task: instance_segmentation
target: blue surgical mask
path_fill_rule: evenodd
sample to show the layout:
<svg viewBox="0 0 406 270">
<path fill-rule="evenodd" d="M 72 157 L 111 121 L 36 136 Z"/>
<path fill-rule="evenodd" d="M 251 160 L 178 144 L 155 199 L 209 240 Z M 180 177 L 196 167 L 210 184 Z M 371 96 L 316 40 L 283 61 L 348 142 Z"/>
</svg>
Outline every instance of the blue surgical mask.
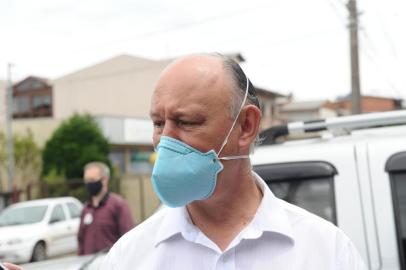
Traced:
<svg viewBox="0 0 406 270">
<path fill-rule="evenodd" d="M 179 140 L 165 136 L 161 136 L 160 141 L 157 147 L 157 157 L 152 174 L 152 182 L 155 192 L 163 203 L 170 207 L 178 207 L 183 206 L 197 200 L 203 200 L 209 198 L 213 193 L 216 186 L 218 174 L 223 170 L 223 166 L 220 160 L 228 160 L 248 158 L 248 155 L 236 156 L 219 157 L 221 152 L 226 144 L 247 98 L 249 82 L 247 77 L 247 85 L 245 95 L 238 114 L 235 119 L 225 139 L 222 144 L 217 154 L 214 149 L 204 153 Z"/>
</svg>

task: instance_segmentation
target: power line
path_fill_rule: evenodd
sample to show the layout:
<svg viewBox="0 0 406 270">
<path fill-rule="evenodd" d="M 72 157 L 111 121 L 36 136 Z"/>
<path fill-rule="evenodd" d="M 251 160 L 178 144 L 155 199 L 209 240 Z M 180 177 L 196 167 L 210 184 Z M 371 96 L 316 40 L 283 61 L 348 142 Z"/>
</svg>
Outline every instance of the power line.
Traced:
<svg viewBox="0 0 406 270">
<path fill-rule="evenodd" d="M 384 71 L 383 70 L 381 66 L 375 58 L 373 54 L 371 54 L 361 46 L 361 52 L 368 57 L 371 62 L 375 65 L 379 72 L 378 72 L 382 79 L 386 82 L 389 87 L 398 97 L 402 97 L 402 95 L 395 85 L 389 78 L 386 72 Z M 368 39 L 368 40 L 372 41 L 369 39 Z M 374 51 L 372 50 L 371 50 L 372 52 Z M 368 43 L 363 43 L 366 44 Z"/>
<path fill-rule="evenodd" d="M 386 41 L 388 42 L 392 52 L 394 58 L 398 60 L 396 48 L 392 39 L 386 28 L 381 16 L 380 15 L 378 12 L 378 16 L 377 16 L 381 26 L 383 32 L 385 36 Z"/>
<path fill-rule="evenodd" d="M 369 48 L 372 54 L 370 54 L 364 50 L 363 53 L 370 59 L 380 72 L 379 71 L 379 76 L 387 83 L 389 87 L 398 97 L 402 96 L 400 92 L 392 81 L 389 77 L 386 72 L 384 72 L 381 66 L 375 58 L 377 58 L 378 52 L 375 45 L 368 32 L 366 28 L 367 27 L 361 27 L 361 32 L 365 40 L 364 44 Z M 360 48 L 363 49 L 363 47 Z"/>
<path fill-rule="evenodd" d="M 259 10 L 263 11 L 265 7 L 270 7 L 264 5 L 262 6 L 257 6 L 253 8 L 247 9 L 243 9 L 214 16 L 197 21 L 174 26 L 156 30 L 154 30 L 138 34 L 125 38 L 112 41 L 102 44 L 101 47 L 103 47 L 118 43 L 127 42 L 137 39 L 137 40 L 142 39 L 148 38 L 154 36 L 167 33 L 186 29 L 191 28 L 209 23 L 216 21 L 221 21 L 233 17 L 238 16 Z M 93 50 L 94 47 L 90 48 L 84 49 L 83 50 Z M 75 52 L 82 51 L 82 49 L 78 50 L 73 51 Z"/>
<path fill-rule="evenodd" d="M 347 23 L 340 13 L 336 4 L 334 3 L 340 2 L 340 4 L 344 5 L 345 8 L 345 4 L 343 3 L 339 0 L 327 0 L 328 5 L 330 6 L 336 16 L 341 22 L 345 27 L 347 24 Z"/>
<path fill-rule="evenodd" d="M 372 55 L 361 46 L 361 52 L 366 55 L 379 71 L 379 75 L 386 83 L 389 87 L 398 97 L 402 96 L 399 91 L 395 85 L 389 78 L 386 72 L 382 72 L 381 66 L 375 59 L 373 55 L 377 55 L 377 50 L 365 27 L 360 27 L 361 32 L 367 42 L 368 45 L 372 53 Z M 327 0 L 334 13 L 343 24 L 346 27 L 346 23 L 341 15 L 340 16 L 339 10 L 336 4 L 338 3 L 344 7 L 347 5 L 340 0 Z M 385 28 L 383 22 L 379 16 L 382 29 L 386 36 L 387 40 L 391 47 L 393 54 L 397 60 L 396 53 L 396 49 L 393 42 Z"/>
</svg>

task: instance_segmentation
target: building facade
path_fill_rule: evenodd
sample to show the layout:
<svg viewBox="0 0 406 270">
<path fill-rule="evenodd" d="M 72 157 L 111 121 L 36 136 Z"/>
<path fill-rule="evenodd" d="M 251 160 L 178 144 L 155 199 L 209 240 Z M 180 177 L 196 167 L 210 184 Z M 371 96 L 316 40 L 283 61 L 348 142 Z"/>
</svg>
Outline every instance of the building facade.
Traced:
<svg viewBox="0 0 406 270">
<path fill-rule="evenodd" d="M 317 101 L 313 101 L 293 102 L 287 103 L 280 106 L 279 111 L 279 119 L 284 123 L 302 121 L 306 121 L 320 119 L 328 118 L 337 116 L 336 111 L 331 108 L 327 107 L 328 101 L 326 100 L 321 100 Z"/>
<path fill-rule="evenodd" d="M 402 108 L 402 100 L 393 98 L 372 96 L 367 95 L 363 95 L 361 99 L 361 105 L 362 113 L 379 112 L 397 110 Z M 351 101 L 349 96 L 343 98 L 339 98 L 334 102 L 330 102 L 325 106 L 337 112 L 338 115 L 351 115 Z"/>
<path fill-rule="evenodd" d="M 53 95 L 52 86 L 50 82 L 46 79 L 32 76 L 30 76 L 25 79 L 21 81 L 13 86 L 13 119 L 24 118 L 28 118 L 53 117 Z"/>
</svg>

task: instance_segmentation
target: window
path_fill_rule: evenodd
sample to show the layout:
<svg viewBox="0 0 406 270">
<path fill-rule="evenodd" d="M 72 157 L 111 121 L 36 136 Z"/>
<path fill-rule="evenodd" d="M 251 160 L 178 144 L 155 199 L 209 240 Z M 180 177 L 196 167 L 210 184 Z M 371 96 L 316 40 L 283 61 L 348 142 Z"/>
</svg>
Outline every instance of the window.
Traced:
<svg viewBox="0 0 406 270">
<path fill-rule="evenodd" d="M 17 88 L 18 91 L 27 91 L 32 90 L 39 89 L 44 87 L 44 84 L 41 82 L 36 80 L 30 79 L 28 79 L 20 84 Z"/>
<path fill-rule="evenodd" d="M 153 168 L 153 164 L 150 161 L 151 156 L 153 153 L 152 151 L 132 150 L 131 153 L 131 164 L 130 171 L 132 174 L 139 175 L 146 175 L 151 174 Z"/>
<path fill-rule="evenodd" d="M 260 165 L 254 166 L 254 170 L 264 179 L 276 197 L 305 209 L 333 223 L 337 224 L 334 192 L 334 177 L 337 173 L 336 169 L 330 164 L 326 162 L 320 162 L 300 162 Z"/>
<path fill-rule="evenodd" d="M 29 97 L 23 96 L 19 96 L 14 98 L 14 104 L 13 109 L 14 113 L 20 113 L 29 112 L 31 108 L 30 107 L 30 102 Z"/>
<path fill-rule="evenodd" d="M 52 212 L 50 221 L 51 223 L 56 222 L 62 221 L 66 219 L 65 214 L 63 210 L 62 205 L 59 204 L 55 206 Z"/>
<path fill-rule="evenodd" d="M 114 167 L 118 168 L 120 173 L 125 173 L 125 161 L 124 150 L 123 150 L 117 149 L 119 150 L 114 150 L 110 151 L 109 155 L 109 159 L 110 159 L 113 166 Z"/>
<path fill-rule="evenodd" d="M 31 86 L 32 89 L 39 89 L 45 86 L 40 82 L 38 81 L 32 81 Z"/>
<path fill-rule="evenodd" d="M 395 217 L 395 221 L 397 234 L 399 255 L 401 267 L 402 270 L 406 269 L 406 264 L 405 260 L 406 256 L 406 152 L 402 152 L 394 155 L 388 159 L 385 169 L 389 173 L 390 177 L 392 193 L 393 206 Z"/>
<path fill-rule="evenodd" d="M 70 202 L 68 202 L 67 205 L 71 218 L 76 218 L 80 217 L 81 213 L 81 210 L 77 204 Z"/>
<path fill-rule="evenodd" d="M 34 96 L 33 99 L 33 107 L 34 109 L 41 108 L 50 108 L 51 106 L 51 97 L 48 95 L 41 95 L 37 96 Z"/>
<path fill-rule="evenodd" d="M 36 205 L 38 206 L 33 206 L 11 207 L 6 209 L 0 213 L 0 226 L 9 226 L 26 224 L 30 224 L 37 223 L 42 221 L 47 210 L 48 206 L 44 205 Z"/>
</svg>

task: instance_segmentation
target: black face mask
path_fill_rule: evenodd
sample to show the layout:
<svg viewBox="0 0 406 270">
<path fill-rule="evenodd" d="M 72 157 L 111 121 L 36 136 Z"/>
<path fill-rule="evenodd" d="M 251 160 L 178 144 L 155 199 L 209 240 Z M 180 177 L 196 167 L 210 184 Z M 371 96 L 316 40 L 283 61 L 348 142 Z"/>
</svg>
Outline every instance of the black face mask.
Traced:
<svg viewBox="0 0 406 270">
<path fill-rule="evenodd" d="M 84 184 L 86 185 L 86 189 L 89 195 L 93 197 L 93 196 L 97 196 L 100 192 L 102 188 L 102 180 L 98 180 L 98 181 L 91 182 Z"/>
</svg>

